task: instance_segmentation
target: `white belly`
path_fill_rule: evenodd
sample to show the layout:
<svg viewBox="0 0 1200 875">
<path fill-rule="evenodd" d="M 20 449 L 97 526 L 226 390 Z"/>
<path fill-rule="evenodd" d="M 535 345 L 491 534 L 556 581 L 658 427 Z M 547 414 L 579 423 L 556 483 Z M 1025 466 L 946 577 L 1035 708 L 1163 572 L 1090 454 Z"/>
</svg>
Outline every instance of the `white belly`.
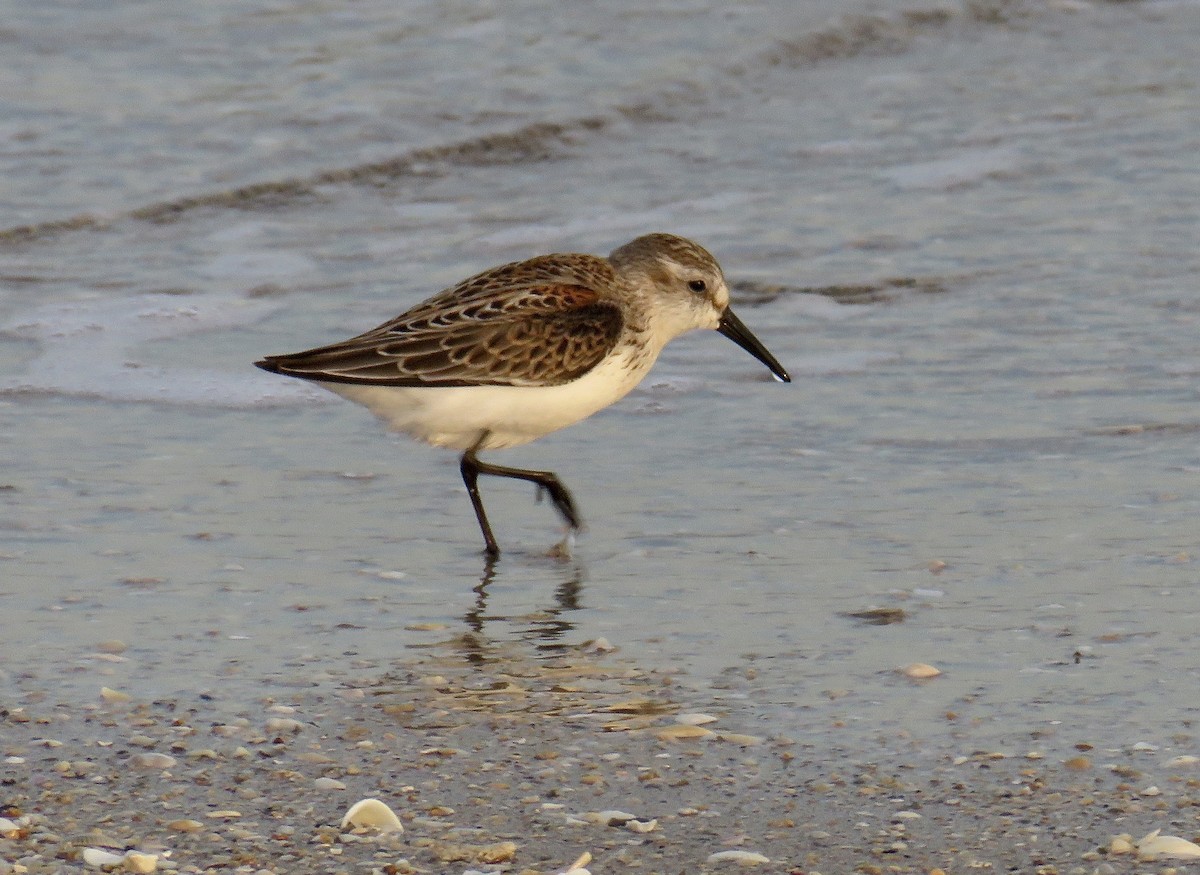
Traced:
<svg viewBox="0 0 1200 875">
<path fill-rule="evenodd" d="M 322 387 L 368 408 L 391 429 L 434 445 L 464 450 L 476 445 L 485 430 L 490 435 L 480 450 L 518 446 L 583 419 L 619 400 L 641 381 L 653 363 L 653 357 L 646 357 L 632 366 L 624 356 L 611 356 L 586 375 L 570 383 L 549 387 L 521 387 L 493 386 L 436 388 L 422 387 L 385 387 L 340 383 L 319 383 Z"/>
</svg>

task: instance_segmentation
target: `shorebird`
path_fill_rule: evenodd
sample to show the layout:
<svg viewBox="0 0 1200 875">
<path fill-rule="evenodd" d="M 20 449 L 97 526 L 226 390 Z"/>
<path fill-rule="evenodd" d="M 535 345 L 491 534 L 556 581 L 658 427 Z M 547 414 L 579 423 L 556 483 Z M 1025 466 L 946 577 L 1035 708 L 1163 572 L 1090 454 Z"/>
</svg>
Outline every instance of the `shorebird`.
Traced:
<svg viewBox="0 0 1200 875">
<path fill-rule="evenodd" d="M 368 408 L 390 428 L 433 445 L 461 450 L 460 469 L 490 557 L 500 552 L 480 496 L 477 479 L 483 474 L 529 481 L 548 494 L 571 534 L 583 525 L 575 501 L 554 472 L 506 467 L 479 460 L 480 451 L 518 446 L 586 418 L 622 398 L 646 376 L 667 342 L 694 329 L 715 329 L 758 359 L 782 382 L 791 382 L 788 372 L 730 309 L 728 288 L 719 264 L 707 250 L 686 238 L 654 232 L 615 249 L 607 258 L 580 253 L 550 254 L 491 268 L 439 293 L 382 325 L 350 339 L 298 353 L 264 357 L 256 366 L 275 373 L 309 380 Z"/>
</svg>

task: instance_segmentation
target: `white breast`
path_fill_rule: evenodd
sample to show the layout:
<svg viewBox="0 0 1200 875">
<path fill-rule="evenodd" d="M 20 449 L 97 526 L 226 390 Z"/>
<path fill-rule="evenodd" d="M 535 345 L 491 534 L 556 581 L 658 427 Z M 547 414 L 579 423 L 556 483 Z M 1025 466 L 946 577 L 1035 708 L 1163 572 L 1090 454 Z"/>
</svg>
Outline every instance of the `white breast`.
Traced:
<svg viewBox="0 0 1200 875">
<path fill-rule="evenodd" d="M 476 445 L 485 430 L 490 435 L 480 450 L 518 446 L 581 420 L 619 400 L 643 379 L 657 355 L 643 356 L 634 362 L 628 355 L 618 354 L 605 358 L 596 368 L 571 383 L 548 387 L 481 386 L 477 387 L 385 387 L 340 383 L 319 383 L 326 389 L 367 407 L 391 429 L 437 446 L 466 450 Z"/>
</svg>

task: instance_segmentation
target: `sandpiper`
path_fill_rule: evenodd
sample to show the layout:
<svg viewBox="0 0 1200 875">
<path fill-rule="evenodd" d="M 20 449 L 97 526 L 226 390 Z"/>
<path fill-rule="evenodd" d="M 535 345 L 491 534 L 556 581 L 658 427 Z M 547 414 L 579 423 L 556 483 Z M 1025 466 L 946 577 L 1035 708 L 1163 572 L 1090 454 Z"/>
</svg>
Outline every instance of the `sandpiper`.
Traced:
<svg viewBox="0 0 1200 875">
<path fill-rule="evenodd" d="M 687 239 L 661 232 L 636 238 L 605 257 L 575 253 L 546 255 L 489 269 L 439 293 L 386 323 L 348 340 L 294 354 L 268 356 L 255 365 L 275 373 L 307 379 L 368 408 L 392 429 L 434 445 L 463 451 L 459 465 L 490 557 L 500 553 L 476 484 L 480 473 L 529 481 L 547 493 L 572 533 L 581 527 L 581 519 L 572 496 L 553 472 L 505 467 L 478 460 L 480 451 L 518 446 L 579 421 L 621 399 L 646 376 L 666 343 L 693 329 L 716 329 L 766 365 L 779 381 L 790 382 L 790 375 L 730 309 L 729 291 L 720 266 L 706 249 Z"/>
</svg>

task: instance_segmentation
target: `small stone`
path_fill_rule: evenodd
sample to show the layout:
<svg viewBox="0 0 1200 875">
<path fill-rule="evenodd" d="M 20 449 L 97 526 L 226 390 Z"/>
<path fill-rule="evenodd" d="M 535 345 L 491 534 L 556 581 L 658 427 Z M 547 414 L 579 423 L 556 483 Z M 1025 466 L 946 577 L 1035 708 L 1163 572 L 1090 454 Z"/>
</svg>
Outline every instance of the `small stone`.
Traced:
<svg viewBox="0 0 1200 875">
<path fill-rule="evenodd" d="M 274 734 L 296 734 L 303 730 L 304 726 L 301 722 L 292 718 L 280 717 L 275 717 L 267 720 L 265 726 L 267 732 Z"/>
<path fill-rule="evenodd" d="M 158 856 L 155 854 L 151 854 L 135 851 L 127 851 L 124 857 L 123 864 L 124 868 L 129 872 L 145 874 L 155 872 L 158 864 Z"/>
</svg>

